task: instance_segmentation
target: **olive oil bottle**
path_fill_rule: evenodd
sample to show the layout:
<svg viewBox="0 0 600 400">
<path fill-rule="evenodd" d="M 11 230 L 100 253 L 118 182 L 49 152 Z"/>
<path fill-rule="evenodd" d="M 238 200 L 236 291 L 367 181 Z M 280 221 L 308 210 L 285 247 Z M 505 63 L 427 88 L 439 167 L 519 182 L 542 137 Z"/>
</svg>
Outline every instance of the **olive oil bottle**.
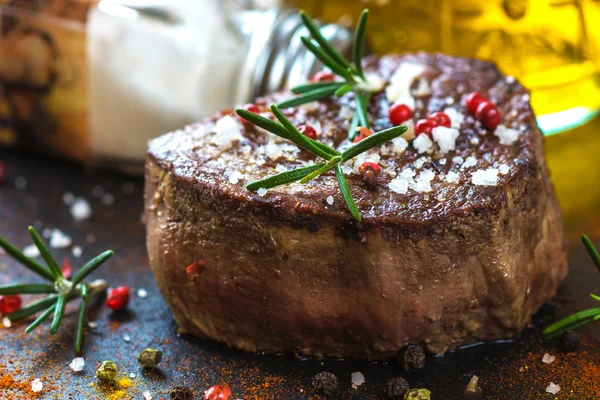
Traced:
<svg viewBox="0 0 600 400">
<path fill-rule="evenodd" d="M 600 8 L 600 2 L 592 0 L 505 0 L 487 1 L 465 0 L 286 0 L 288 6 L 304 9 L 313 16 L 329 22 L 352 26 L 364 7 L 371 9 L 367 38 L 373 52 L 379 54 L 410 51 L 437 51 L 455 55 L 492 60 L 507 74 L 517 77 L 532 91 L 532 102 L 541 126 L 547 134 L 565 129 L 585 121 L 595 114 L 600 107 Z"/>
</svg>

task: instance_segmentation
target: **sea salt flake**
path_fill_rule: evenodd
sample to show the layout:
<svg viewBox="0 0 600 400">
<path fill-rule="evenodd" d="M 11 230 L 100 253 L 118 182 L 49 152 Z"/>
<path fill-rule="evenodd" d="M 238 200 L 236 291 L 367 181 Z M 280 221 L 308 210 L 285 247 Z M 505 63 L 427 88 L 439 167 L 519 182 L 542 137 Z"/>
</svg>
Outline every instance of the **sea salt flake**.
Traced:
<svg viewBox="0 0 600 400">
<path fill-rule="evenodd" d="M 329 205 L 333 205 L 334 201 L 333 195 L 332 197 L 331 195 L 327 197 L 326 201 Z"/>
<path fill-rule="evenodd" d="M 451 127 L 454 128 L 459 129 L 464 121 L 465 117 L 461 112 L 454 107 L 448 107 L 443 110 L 443 112 L 450 118 L 451 122 Z"/>
<path fill-rule="evenodd" d="M 144 391 L 143 394 L 145 400 L 152 400 L 153 398 L 152 394 L 148 391 Z"/>
<path fill-rule="evenodd" d="M 473 172 L 471 180 L 473 184 L 483 186 L 493 186 L 497 185 L 498 181 L 498 170 L 494 168 L 489 168 L 485 170 L 480 170 Z"/>
<path fill-rule="evenodd" d="M 452 163 L 460 166 L 464 161 L 463 157 L 459 156 L 456 156 L 452 158 Z"/>
<path fill-rule="evenodd" d="M 351 374 L 351 377 L 352 387 L 356 389 L 359 386 L 365 383 L 365 379 L 363 374 L 360 372 L 355 372 Z"/>
<path fill-rule="evenodd" d="M 543 355 L 542 362 L 548 364 L 549 364 L 553 363 L 556 359 L 556 356 L 546 353 Z"/>
<path fill-rule="evenodd" d="M 406 139 L 402 137 L 398 137 L 392 140 L 392 148 L 395 154 L 402 154 L 406 149 L 408 147 L 408 143 Z"/>
<path fill-rule="evenodd" d="M 32 392 L 37 392 L 35 393 L 42 391 L 43 387 L 43 384 L 41 380 L 39 379 L 34 379 L 31 384 L 31 388 Z"/>
<path fill-rule="evenodd" d="M 129 334 L 124 334 L 123 336 L 123 340 L 127 343 L 129 343 L 131 340 L 131 338 Z"/>
<path fill-rule="evenodd" d="M 431 149 L 433 144 L 433 143 L 429 137 L 425 134 L 420 134 L 422 135 L 417 136 L 415 140 L 412 142 L 414 147 L 418 152 L 419 153 L 424 153 Z"/>
<path fill-rule="evenodd" d="M 134 373 L 130 373 L 129 376 L 129 378 L 133 379 L 136 378 L 136 374 Z"/>
<path fill-rule="evenodd" d="M 435 173 L 431 170 L 423 170 L 415 179 L 411 184 L 411 189 L 412 189 L 419 193 L 427 193 L 432 191 L 431 182 L 435 176 Z"/>
<path fill-rule="evenodd" d="M 94 321 L 90 321 L 89 323 L 88 321 L 88 326 L 89 328 L 94 329 L 98 327 L 98 323 Z"/>
<path fill-rule="evenodd" d="M 560 385 L 556 384 L 555 384 L 552 382 L 550 382 L 550 383 L 546 389 L 546 391 L 547 393 L 556 394 L 561 390 Z"/>
<path fill-rule="evenodd" d="M 476 165 L 477 163 L 477 159 L 473 156 L 469 156 L 465 161 L 464 159 L 464 163 L 462 163 L 461 169 L 465 169 Z"/>
<path fill-rule="evenodd" d="M 510 167 L 509 166 L 505 164 L 500 164 L 498 168 L 500 174 L 504 175 L 509 173 L 510 169 Z"/>
<path fill-rule="evenodd" d="M 6 328 L 10 328 L 12 325 L 12 324 L 11 320 L 7 317 L 3 317 L 2 319 L 2 323 L 5 329 Z"/>
<path fill-rule="evenodd" d="M 71 237 L 65 234 L 57 229 L 53 229 L 49 242 L 51 248 L 56 249 L 64 249 L 72 245 L 72 241 Z"/>
<path fill-rule="evenodd" d="M 78 372 L 82 371 L 84 366 L 85 366 L 85 362 L 83 358 L 82 357 L 78 357 L 73 359 L 69 366 L 74 372 Z"/>
<path fill-rule="evenodd" d="M 406 194 L 412 180 L 413 179 L 405 177 L 401 175 L 393 179 L 388 183 L 388 186 L 390 190 L 396 193 L 402 194 Z"/>
<path fill-rule="evenodd" d="M 242 137 L 242 126 L 236 119 L 229 115 L 228 115 L 218 119 L 212 130 L 214 134 L 211 138 L 211 143 L 217 146 L 221 150 L 228 150 L 233 147 L 233 142 L 240 140 Z"/>
<path fill-rule="evenodd" d="M 426 163 L 432 160 L 431 159 L 431 158 L 427 156 L 425 156 L 416 160 L 413 164 L 414 168 L 419 169 Z"/>
<path fill-rule="evenodd" d="M 238 183 L 242 175 L 238 170 L 235 170 L 230 174 L 228 179 L 229 183 L 234 184 L 234 185 Z"/>
<path fill-rule="evenodd" d="M 89 202 L 82 198 L 76 198 L 70 206 L 70 212 L 73 218 L 77 221 L 81 221 L 90 218 L 92 214 L 92 209 Z"/>
<path fill-rule="evenodd" d="M 414 100 L 410 94 L 410 88 L 414 80 L 422 74 L 425 68 L 424 65 L 412 63 L 402 63 L 396 70 L 390 79 L 390 83 L 386 88 L 386 98 L 392 103 L 396 102 L 400 103 L 399 98 L 408 98 L 412 99 L 413 105 L 407 104 L 409 107 L 414 108 Z"/>
<path fill-rule="evenodd" d="M 432 131 L 433 138 L 438 145 L 442 154 L 444 154 L 450 151 L 455 150 L 456 146 L 456 140 L 459 135 L 458 129 L 454 128 L 450 128 L 442 126 L 434 127 Z"/>
<path fill-rule="evenodd" d="M 378 92 L 382 90 L 385 86 L 385 82 L 378 74 L 374 73 L 366 73 L 365 78 L 366 82 L 361 82 L 357 85 L 359 88 L 369 92 Z"/>
<path fill-rule="evenodd" d="M 137 293 L 138 297 L 142 298 L 146 298 L 148 295 L 148 294 L 147 290 L 141 288 L 137 290 Z"/>
<path fill-rule="evenodd" d="M 520 132 L 517 130 L 509 128 L 503 125 L 498 125 L 493 134 L 500 139 L 500 144 L 505 145 L 510 145 L 514 143 L 519 138 Z"/>
<path fill-rule="evenodd" d="M 451 171 L 446 175 L 445 181 L 449 183 L 457 183 L 460 179 L 460 177 L 458 173 Z"/>
<path fill-rule="evenodd" d="M 416 138 L 415 133 L 415 125 L 413 120 L 411 119 L 410 119 L 402 123 L 403 126 L 404 124 L 407 128 L 406 132 L 400 137 L 404 139 L 407 141 L 411 141 Z"/>
<path fill-rule="evenodd" d="M 40 255 L 39 249 L 33 244 L 27 246 L 23 249 L 23 253 L 26 257 L 33 258 L 39 257 Z"/>
<path fill-rule="evenodd" d="M 282 173 L 287 171 L 287 169 L 284 165 L 280 164 L 278 164 L 275 166 L 275 170 L 279 173 Z"/>
<path fill-rule="evenodd" d="M 257 190 L 257 194 L 262 197 L 264 197 L 267 193 L 268 190 L 265 188 L 260 188 Z"/>
</svg>

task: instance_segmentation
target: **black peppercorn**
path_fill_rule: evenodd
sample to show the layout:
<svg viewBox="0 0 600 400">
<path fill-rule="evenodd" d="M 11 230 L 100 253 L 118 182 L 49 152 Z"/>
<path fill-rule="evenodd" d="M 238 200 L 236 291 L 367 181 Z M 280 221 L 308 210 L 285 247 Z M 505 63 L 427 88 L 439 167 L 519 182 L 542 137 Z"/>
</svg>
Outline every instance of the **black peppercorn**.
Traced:
<svg viewBox="0 0 600 400">
<path fill-rule="evenodd" d="M 580 340 L 578 335 L 574 331 L 570 330 L 564 332 L 561 336 L 561 346 L 564 351 L 571 351 L 575 350 L 578 346 Z"/>
<path fill-rule="evenodd" d="M 405 394 L 410 390 L 409 385 L 407 381 L 400 377 L 396 377 L 398 378 L 393 378 L 387 381 L 386 386 L 386 394 L 389 399 L 396 400 L 403 400 Z"/>
<path fill-rule="evenodd" d="M 338 386 L 338 381 L 337 377 L 333 374 L 328 372 L 321 372 L 314 376 L 312 380 L 313 384 L 313 388 L 315 392 L 327 395 L 331 395 L 337 390 Z"/>
<path fill-rule="evenodd" d="M 186 387 L 179 386 L 177 387 L 176 387 L 170 391 L 170 400 L 193 400 L 194 395 L 193 394 L 192 390 Z"/>
<path fill-rule="evenodd" d="M 404 368 L 408 372 L 413 372 L 422 369 L 425 365 L 425 354 L 423 348 L 417 345 L 413 344 L 409 344 L 401 351 L 398 358 L 400 363 Z"/>
<path fill-rule="evenodd" d="M 371 189 L 375 188 L 377 185 L 377 175 L 376 171 L 372 168 L 371 167 L 366 167 L 361 175 L 363 184 L 368 188 Z"/>
</svg>

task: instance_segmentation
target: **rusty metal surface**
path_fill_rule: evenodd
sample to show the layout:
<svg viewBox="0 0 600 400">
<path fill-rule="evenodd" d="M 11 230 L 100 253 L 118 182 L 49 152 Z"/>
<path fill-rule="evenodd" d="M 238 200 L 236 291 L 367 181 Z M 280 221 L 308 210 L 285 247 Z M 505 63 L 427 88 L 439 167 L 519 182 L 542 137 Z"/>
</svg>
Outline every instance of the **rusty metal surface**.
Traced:
<svg viewBox="0 0 600 400">
<path fill-rule="evenodd" d="M 142 180 L 103 171 L 87 171 L 77 165 L 0 150 L 0 159 L 6 164 L 7 182 L 0 187 L 0 234 L 22 248 L 29 244 L 26 227 L 34 223 L 42 228 L 58 228 L 72 237 L 75 245 L 83 247 L 83 255 L 76 259 L 69 250 L 56 251 L 59 261 L 68 256 L 75 268 L 107 248 L 117 253 L 94 277 L 104 277 L 113 286 L 126 285 L 147 290 L 149 296 L 142 298 L 133 291 L 129 311 L 115 314 L 102 305 L 90 307 L 90 319 L 99 325 L 88 330 L 84 356 L 86 363 L 83 373 L 75 374 L 67 367 L 73 358 L 73 336 L 76 320 L 76 308 L 71 305 L 57 335 L 50 337 L 47 323 L 27 337 L 23 332 L 26 324 L 17 324 L 9 329 L 0 329 L 0 376 L 10 374 L 24 383 L 39 377 L 46 384 L 39 398 L 58 399 L 132 398 L 143 399 L 143 391 L 149 391 L 157 399 L 168 396 L 168 389 L 181 384 L 193 388 L 198 397 L 211 385 L 225 381 L 231 386 L 235 399 L 298 399 L 319 398 L 311 393 L 311 376 L 323 370 L 335 373 L 340 381 L 340 392 L 331 398 L 344 399 L 383 398 L 385 380 L 397 376 L 404 376 L 413 387 L 428 387 L 436 400 L 462 399 L 464 389 L 473 374 L 479 375 L 486 399 L 595 399 L 600 383 L 592 379 L 600 370 L 600 331 L 596 325 L 580 330 L 582 344 L 575 354 L 562 354 L 555 343 L 541 343 L 540 331 L 559 315 L 595 305 L 587 293 L 600 291 L 600 277 L 577 240 L 572 240 L 570 251 L 571 272 L 552 305 L 547 305 L 534 319 L 534 323 L 512 342 L 485 344 L 453 352 L 443 357 L 428 357 L 425 370 L 410 375 L 403 372 L 397 363 L 342 360 L 298 360 L 289 355 L 261 355 L 239 352 L 215 343 L 179 336 L 169 310 L 157 291 L 147 260 L 142 220 Z M 118 363 L 121 374 L 135 374 L 130 387 L 120 392 L 99 389 L 92 373 L 107 358 Z M 34 276 L 5 255 L 0 255 L 0 284 L 35 281 Z M 87 199 L 92 203 L 93 215 L 89 220 L 76 222 L 61 198 L 66 191 Z M 156 372 L 140 370 L 136 360 L 137 352 L 150 345 L 164 350 L 165 358 Z M 357 389 L 351 387 L 351 373 L 358 371 L 364 374 L 366 382 Z M 0 388 L 0 399 L 27 398 L 21 392 Z M 97 196 L 98 186 L 114 196 L 115 204 L 107 205 Z M 550 381 L 561 385 L 562 390 L 555 397 L 544 392 Z M 557 361 L 548 365 L 540 361 L 545 352 L 557 355 Z M 26 188 L 17 189 L 14 182 L 19 176 L 27 180 Z M 126 193 L 124 186 L 134 187 L 133 193 Z M 89 234 L 95 235 L 92 243 Z"/>
</svg>

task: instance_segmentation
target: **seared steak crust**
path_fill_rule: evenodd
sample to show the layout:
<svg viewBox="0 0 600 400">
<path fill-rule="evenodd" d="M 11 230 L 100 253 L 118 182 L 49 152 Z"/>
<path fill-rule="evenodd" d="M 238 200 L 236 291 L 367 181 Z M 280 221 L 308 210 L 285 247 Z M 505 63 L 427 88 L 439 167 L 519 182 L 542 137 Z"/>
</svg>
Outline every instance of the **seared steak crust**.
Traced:
<svg viewBox="0 0 600 400">
<path fill-rule="evenodd" d="M 544 301 L 552 297 L 566 273 L 566 250 L 559 210 L 545 164 L 542 138 L 528 101 L 528 93 L 516 80 L 501 75 L 492 64 L 475 60 L 423 53 L 370 59 L 366 68 L 388 83 L 400 64 L 423 65 L 423 71 L 411 86 L 417 93 L 413 120 L 450 107 L 461 116 L 455 151 L 420 153 L 411 145 L 399 150 L 390 145 L 374 150 L 383 169 L 375 190 L 366 189 L 349 165 L 347 178 L 364 220 L 360 224 L 351 219 L 333 174 L 326 174 L 305 185 L 295 184 L 270 189 L 265 195 L 244 189 L 246 183 L 314 161 L 314 156 L 275 139 L 273 135 L 251 126 L 239 124 L 239 134 L 218 126 L 224 119 L 231 126 L 230 110 L 179 131 L 158 138 L 150 142 L 146 172 L 147 241 L 151 265 L 159 287 L 182 330 L 246 350 L 271 352 L 290 351 L 306 355 L 372 358 L 388 358 L 409 342 L 423 342 L 431 352 L 439 354 L 466 343 L 513 336 L 525 326 Z M 347 145 L 347 108 L 353 104 L 352 95 L 284 111 L 296 125 L 307 123 L 319 126 L 319 140 L 339 148 Z M 517 141 L 506 146 L 465 112 L 464 97 L 477 90 L 499 105 L 505 126 L 520 132 Z M 435 176 L 427 189 L 392 190 L 394 177 L 406 170 L 432 171 Z M 368 109 L 375 131 L 391 127 L 386 114 L 390 104 L 384 90 L 374 95 Z M 474 182 L 473 173 L 490 168 L 501 170 L 497 183 L 484 186 Z M 291 95 L 278 93 L 256 102 L 267 110 L 269 104 Z M 428 90 L 416 90 L 420 80 L 425 80 Z"/>
</svg>

